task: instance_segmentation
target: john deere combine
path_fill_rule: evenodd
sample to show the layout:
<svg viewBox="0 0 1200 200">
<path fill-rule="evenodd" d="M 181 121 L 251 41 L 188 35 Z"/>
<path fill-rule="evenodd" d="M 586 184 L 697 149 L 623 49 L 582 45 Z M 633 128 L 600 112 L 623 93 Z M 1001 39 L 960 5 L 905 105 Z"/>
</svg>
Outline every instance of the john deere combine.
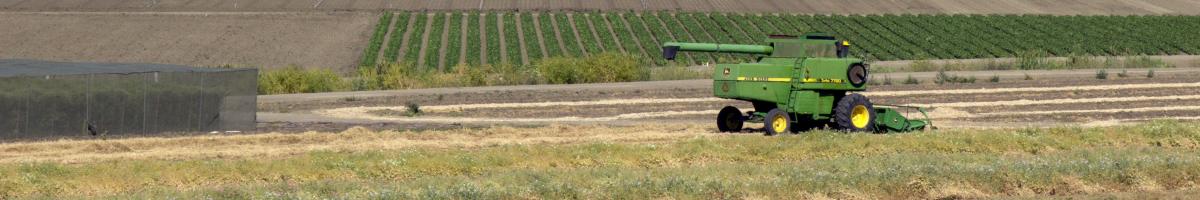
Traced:
<svg viewBox="0 0 1200 200">
<path fill-rule="evenodd" d="M 752 63 L 730 64 L 717 64 L 713 73 L 713 91 L 716 97 L 748 101 L 753 104 L 754 110 L 744 113 L 734 106 L 726 106 L 720 111 L 717 118 L 718 130 L 725 132 L 741 132 L 744 122 L 763 122 L 767 135 L 789 132 L 798 132 L 826 126 L 837 130 L 870 132 L 907 131 L 921 130 L 931 125 L 927 116 L 922 120 L 907 119 L 897 109 L 914 109 L 925 115 L 923 108 L 873 105 L 866 96 L 851 92 L 867 90 L 869 65 L 861 59 L 848 56 L 850 43 L 825 34 L 811 33 L 800 36 L 773 35 L 768 37 L 766 45 L 694 43 L 668 42 L 663 45 L 663 54 L 666 59 L 673 60 L 679 51 L 758 54 L 757 61 Z"/>
</svg>

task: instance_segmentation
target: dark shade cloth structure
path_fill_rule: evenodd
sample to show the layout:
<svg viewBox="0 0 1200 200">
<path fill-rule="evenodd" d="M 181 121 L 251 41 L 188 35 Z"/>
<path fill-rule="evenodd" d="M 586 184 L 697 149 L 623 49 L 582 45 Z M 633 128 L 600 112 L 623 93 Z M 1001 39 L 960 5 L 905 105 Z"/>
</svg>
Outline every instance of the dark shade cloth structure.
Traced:
<svg viewBox="0 0 1200 200">
<path fill-rule="evenodd" d="M 146 135 L 173 132 L 247 131 L 255 129 L 255 120 L 257 81 L 257 70 L 248 68 L 205 68 L 157 64 L 81 63 L 12 59 L 0 59 L 0 141 L 20 139 L 40 139 L 113 135 Z"/>
</svg>

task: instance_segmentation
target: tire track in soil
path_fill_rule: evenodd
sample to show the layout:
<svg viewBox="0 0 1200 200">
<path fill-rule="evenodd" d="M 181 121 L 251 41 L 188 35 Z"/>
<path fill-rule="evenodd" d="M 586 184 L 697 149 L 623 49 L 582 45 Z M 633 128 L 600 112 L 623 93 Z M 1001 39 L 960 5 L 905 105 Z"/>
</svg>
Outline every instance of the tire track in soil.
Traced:
<svg viewBox="0 0 1200 200">
<path fill-rule="evenodd" d="M 598 17 L 604 21 L 604 25 L 608 31 L 608 34 L 615 40 L 617 40 L 613 43 L 616 44 L 616 49 L 624 53 L 628 53 L 628 50 L 623 46 L 622 42 L 613 27 L 612 22 L 608 19 L 607 15 L 611 14 L 613 13 L 603 13 L 598 16 Z"/>
<path fill-rule="evenodd" d="M 515 22 L 516 32 L 519 44 L 521 59 L 521 63 L 524 65 L 529 65 L 530 61 L 528 56 L 526 44 L 526 40 L 524 32 L 523 23 L 521 17 L 522 13 L 518 12 L 514 12 L 512 21 L 513 19 Z"/>
<path fill-rule="evenodd" d="M 587 55 L 590 53 L 596 53 L 594 52 L 588 52 L 587 48 L 585 46 L 582 42 L 582 38 L 579 32 L 578 27 L 575 26 L 574 13 L 565 13 L 568 22 L 567 22 L 570 27 L 573 34 L 576 39 L 574 40 L 576 44 L 580 49 L 582 51 L 582 55 L 579 56 Z"/>
<path fill-rule="evenodd" d="M 469 38 L 469 34 L 466 33 L 469 29 L 469 21 L 470 19 L 466 13 L 457 13 L 463 15 L 458 23 L 460 24 L 460 30 L 464 32 L 464 33 L 460 34 L 459 41 L 460 39 L 459 46 L 459 55 L 458 59 L 455 64 L 456 65 L 468 62 L 466 59 L 467 58 L 469 43 L 468 44 Z"/>
<path fill-rule="evenodd" d="M 493 13 L 497 15 L 495 23 L 497 23 L 497 31 L 499 35 L 498 44 L 500 46 L 499 50 L 501 61 L 501 63 L 511 63 L 509 59 L 507 46 L 506 39 L 506 35 L 504 23 L 504 13 Z"/>
<path fill-rule="evenodd" d="M 553 28 L 556 40 L 558 41 L 559 48 L 563 56 L 569 56 L 573 54 L 568 53 L 565 43 L 563 39 L 561 31 L 561 27 L 559 27 L 559 21 L 558 23 L 556 17 L 552 16 L 555 14 L 551 14 L 549 15 L 545 16 L 549 18 L 552 23 L 550 24 Z"/>
<path fill-rule="evenodd" d="M 632 36 L 631 38 L 633 39 L 635 43 L 633 44 L 637 44 L 639 45 L 635 45 L 638 50 L 638 51 L 642 53 L 636 55 L 648 55 L 648 53 L 645 48 L 641 45 L 639 44 L 643 44 L 640 40 L 642 39 L 636 35 L 633 31 L 633 27 L 631 27 L 628 21 L 624 15 L 627 13 L 620 13 L 617 18 L 621 20 L 622 25 L 625 27 L 626 33 Z"/>
<path fill-rule="evenodd" d="M 417 55 L 417 64 L 416 66 L 420 68 L 424 68 L 427 61 L 426 56 L 428 52 L 429 44 L 429 40 L 432 29 L 432 26 L 435 18 L 433 13 L 424 13 L 424 15 L 427 19 L 425 25 L 424 30 L 422 34 L 421 45 Z"/>
<path fill-rule="evenodd" d="M 1200 81 L 1193 83 L 1163 83 L 1141 84 L 1102 85 L 1075 86 L 1061 87 L 1033 87 L 1011 88 L 996 88 L 974 89 L 931 90 L 888 91 L 870 92 L 863 92 L 864 95 L 873 96 L 906 96 L 915 95 L 938 94 L 970 94 L 993 93 L 1028 92 L 1074 91 L 1105 90 L 1136 89 L 1167 88 L 1200 87 Z"/>
<path fill-rule="evenodd" d="M 483 13 L 479 13 L 479 19 L 473 19 L 475 20 L 479 20 L 479 65 L 485 65 L 487 62 L 487 12 Z"/>
<path fill-rule="evenodd" d="M 396 56 L 397 60 L 403 59 L 405 54 L 411 52 L 406 52 L 410 44 L 410 40 L 413 33 L 414 24 L 418 17 L 420 17 L 418 12 L 411 12 L 407 22 L 406 21 L 406 26 L 405 33 L 403 33 L 402 40 L 398 52 Z"/>
<path fill-rule="evenodd" d="M 546 48 L 546 43 L 543 29 L 539 19 L 541 13 L 531 13 L 531 18 L 533 18 L 532 22 L 540 49 L 541 53 L 541 58 L 550 57 Z"/>
<path fill-rule="evenodd" d="M 447 48 L 449 40 L 449 32 L 450 28 L 453 23 L 450 23 L 449 20 L 452 19 L 451 13 L 438 13 L 438 15 L 445 15 L 446 20 L 443 23 L 441 30 L 441 38 L 439 46 L 438 54 L 438 63 L 437 68 L 438 72 L 446 72 L 446 67 L 447 61 L 446 59 L 448 48 Z"/>
<path fill-rule="evenodd" d="M 592 13 L 584 13 L 581 16 L 588 26 L 591 37 L 593 37 L 595 42 L 595 45 L 598 46 L 601 51 L 608 51 L 608 49 L 606 48 L 611 48 L 613 47 L 606 47 L 603 43 L 604 41 L 600 38 L 595 25 L 592 20 L 589 19 L 591 14 Z M 600 52 L 595 52 L 598 53 Z"/>
</svg>

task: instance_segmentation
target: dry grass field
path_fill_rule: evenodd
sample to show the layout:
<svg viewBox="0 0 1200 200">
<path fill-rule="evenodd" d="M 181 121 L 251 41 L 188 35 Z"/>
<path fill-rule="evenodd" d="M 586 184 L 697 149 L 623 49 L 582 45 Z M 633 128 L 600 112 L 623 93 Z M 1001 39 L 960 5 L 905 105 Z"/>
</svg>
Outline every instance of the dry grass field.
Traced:
<svg viewBox="0 0 1200 200">
<path fill-rule="evenodd" d="M 1016 197 L 1040 198 L 1086 196 L 1105 197 L 1133 192 L 1185 197 L 1199 188 L 1200 159 L 1196 158 L 1200 129 L 1195 123 L 1156 121 L 1140 125 L 1097 128 L 1059 127 L 1055 128 L 961 129 L 902 134 L 850 134 L 824 131 L 774 137 L 751 134 L 722 134 L 703 124 L 654 123 L 626 126 L 562 125 L 522 128 L 499 126 L 490 128 L 425 131 L 378 131 L 359 128 L 330 133 L 214 135 L 98 140 L 69 140 L 5 143 L 0 148 L 0 197 L 8 199 L 33 198 L 69 199 L 82 198 L 202 198 L 269 199 L 280 198 L 479 199 L 644 198 L 723 199 L 881 199 L 938 199 Z"/>
</svg>

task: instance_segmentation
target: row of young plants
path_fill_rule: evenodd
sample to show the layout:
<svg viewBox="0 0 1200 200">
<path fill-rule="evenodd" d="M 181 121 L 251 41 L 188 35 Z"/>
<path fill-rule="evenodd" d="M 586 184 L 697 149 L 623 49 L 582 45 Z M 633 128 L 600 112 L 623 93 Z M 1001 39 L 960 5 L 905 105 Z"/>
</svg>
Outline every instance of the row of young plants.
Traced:
<svg viewBox="0 0 1200 200">
<path fill-rule="evenodd" d="M 874 60 L 907 60 L 1018 57 L 1027 55 L 1050 56 L 1089 56 L 1200 54 L 1200 40 L 1191 39 L 1195 32 L 1200 32 L 1200 16 L 1058 16 L 1036 15 L 816 15 L 654 12 L 418 12 L 414 13 L 400 13 L 381 61 L 421 63 L 426 68 L 450 68 L 462 61 L 471 65 L 498 64 L 507 61 L 512 64 L 524 64 L 554 56 L 581 56 L 604 51 L 618 51 L 641 55 L 652 65 L 692 65 L 715 62 L 744 62 L 753 59 L 752 55 L 696 53 L 683 53 L 676 62 L 659 59 L 660 43 L 671 41 L 759 44 L 770 34 L 801 34 L 807 32 L 827 32 L 852 41 L 854 55 Z M 369 46 L 364 53 L 362 65 L 370 66 L 389 22 L 391 13 L 382 17 Z M 449 40 L 444 62 L 440 54 L 441 40 Z M 518 36 L 518 28 L 525 39 L 523 46 Z M 409 35 L 408 41 L 402 41 L 403 35 Z M 424 50 L 425 58 L 416 58 Z M 398 49 L 406 42 L 407 50 Z M 440 38 L 447 32 L 450 38 Z M 409 15 L 417 18 L 409 21 Z M 464 41 L 461 34 L 467 34 Z"/>
</svg>

